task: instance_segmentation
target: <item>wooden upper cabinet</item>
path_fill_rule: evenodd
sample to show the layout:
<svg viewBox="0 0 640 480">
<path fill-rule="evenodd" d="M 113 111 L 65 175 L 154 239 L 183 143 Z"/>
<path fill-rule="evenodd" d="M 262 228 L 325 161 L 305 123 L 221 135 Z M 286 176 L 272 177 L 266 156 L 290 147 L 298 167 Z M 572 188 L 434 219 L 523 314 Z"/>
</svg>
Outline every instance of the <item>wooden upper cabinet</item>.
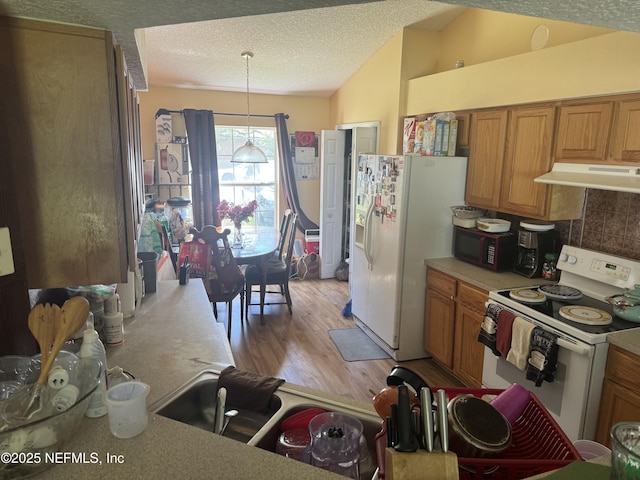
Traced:
<svg viewBox="0 0 640 480">
<path fill-rule="evenodd" d="M 33 156 L 17 150 L 16 160 L 22 168 L 14 171 L 18 210 L 20 214 L 29 288 L 63 287 L 77 285 L 108 284 L 126 281 L 135 230 L 131 215 L 132 197 L 125 198 L 131 186 L 129 172 L 123 169 L 121 129 L 128 128 L 120 120 L 113 38 L 110 32 L 93 28 L 5 17 L 0 24 L 0 28 L 12 29 L 21 48 L 21 81 L 25 97 L 30 133 L 9 124 L 10 138 L 15 138 L 16 145 L 9 144 L 10 150 L 27 140 L 33 147 Z"/>
<path fill-rule="evenodd" d="M 640 162 L 640 99 L 616 102 L 616 106 L 612 129 L 612 135 L 610 141 L 610 157 L 611 161 L 616 163 L 627 162 Z"/>
<path fill-rule="evenodd" d="M 538 218 L 543 217 L 546 211 L 548 194 L 550 190 L 546 185 L 533 182 L 535 178 L 551 170 L 552 164 L 551 152 L 555 118 L 555 106 L 531 108 L 517 108 L 512 111 L 509 122 L 507 152 L 503 172 L 503 179 L 500 194 L 500 211 L 517 215 Z"/>
<path fill-rule="evenodd" d="M 564 162 L 574 161 L 579 162 L 605 162 L 607 153 L 607 145 L 611 123 L 613 108 L 613 101 L 605 101 L 595 103 L 561 104 L 556 136 L 555 159 Z"/>
<path fill-rule="evenodd" d="M 471 112 L 454 112 L 458 121 L 457 147 L 457 151 L 456 155 L 461 156 L 467 156 L 470 144 L 470 132 Z"/>
<path fill-rule="evenodd" d="M 465 199 L 467 204 L 497 211 L 499 204 L 507 129 L 508 109 L 495 110 L 474 112 L 471 116 L 470 135 L 470 150 L 467 173 L 467 187 Z"/>
</svg>

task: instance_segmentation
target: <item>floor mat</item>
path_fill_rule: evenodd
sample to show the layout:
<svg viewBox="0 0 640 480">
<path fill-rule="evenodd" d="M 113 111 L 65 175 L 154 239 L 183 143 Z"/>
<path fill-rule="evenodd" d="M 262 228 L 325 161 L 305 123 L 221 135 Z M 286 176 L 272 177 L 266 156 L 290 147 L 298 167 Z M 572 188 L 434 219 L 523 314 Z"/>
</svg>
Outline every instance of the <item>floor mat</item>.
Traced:
<svg viewBox="0 0 640 480">
<path fill-rule="evenodd" d="M 359 328 L 347 328 L 345 329 L 330 329 L 328 332 L 329 336 L 338 349 L 344 360 L 348 362 L 392 358 L 376 344 Z"/>
</svg>

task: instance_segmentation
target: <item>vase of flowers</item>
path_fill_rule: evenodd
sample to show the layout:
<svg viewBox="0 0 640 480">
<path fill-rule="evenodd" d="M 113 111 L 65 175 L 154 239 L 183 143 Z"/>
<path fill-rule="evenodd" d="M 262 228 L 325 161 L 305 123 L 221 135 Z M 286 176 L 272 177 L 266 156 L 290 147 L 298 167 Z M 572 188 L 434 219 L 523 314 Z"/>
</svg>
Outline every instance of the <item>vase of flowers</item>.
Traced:
<svg viewBox="0 0 640 480">
<path fill-rule="evenodd" d="M 217 212 L 220 220 L 229 219 L 234 225 L 234 233 L 233 242 L 234 246 L 242 246 L 243 236 L 241 229 L 242 223 L 254 215 L 254 213 L 258 206 L 257 201 L 253 200 L 244 206 L 231 203 L 224 200 L 217 206 Z"/>
</svg>

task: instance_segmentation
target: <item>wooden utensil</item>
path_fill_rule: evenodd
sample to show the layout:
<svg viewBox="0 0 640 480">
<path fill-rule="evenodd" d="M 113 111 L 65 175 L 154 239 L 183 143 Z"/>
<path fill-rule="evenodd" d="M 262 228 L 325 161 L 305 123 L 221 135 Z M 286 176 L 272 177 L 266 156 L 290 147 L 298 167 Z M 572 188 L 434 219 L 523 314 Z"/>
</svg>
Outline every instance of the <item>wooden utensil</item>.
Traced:
<svg viewBox="0 0 640 480">
<path fill-rule="evenodd" d="M 55 317 L 54 330 L 55 335 L 50 353 L 46 361 L 41 364 L 41 371 L 39 376 L 35 385 L 31 385 L 32 389 L 30 399 L 23 414 L 17 417 L 24 419 L 30 419 L 38 412 L 42 411 L 44 402 L 43 395 L 48 379 L 48 375 L 57 356 L 66 341 L 85 324 L 89 309 L 89 303 L 84 297 L 76 296 L 66 301 Z"/>
<path fill-rule="evenodd" d="M 44 365 L 47 361 L 49 354 L 55 335 L 55 322 L 60 310 L 58 305 L 47 304 L 36 305 L 31 311 L 28 318 L 28 325 L 31 332 L 39 345 L 41 353 L 41 365 Z"/>
<path fill-rule="evenodd" d="M 49 356 L 46 362 L 42 365 L 40 375 L 37 381 L 38 384 L 46 384 L 49 372 L 54 362 L 56 357 L 68 339 L 83 326 L 86 321 L 89 311 L 89 302 L 83 297 L 77 296 L 71 298 L 65 302 L 55 319 L 55 335 L 52 348 Z"/>
</svg>

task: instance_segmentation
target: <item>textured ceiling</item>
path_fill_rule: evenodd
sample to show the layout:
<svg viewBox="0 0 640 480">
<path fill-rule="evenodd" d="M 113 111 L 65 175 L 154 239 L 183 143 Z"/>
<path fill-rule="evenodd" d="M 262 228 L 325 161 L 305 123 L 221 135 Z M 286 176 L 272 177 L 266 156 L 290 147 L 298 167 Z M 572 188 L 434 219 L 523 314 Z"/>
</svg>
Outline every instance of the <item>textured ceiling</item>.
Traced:
<svg viewBox="0 0 640 480">
<path fill-rule="evenodd" d="M 577 2 L 560 2 L 552 0 L 446 0 L 442 3 L 419 0 L 386 0 L 374 2 L 357 0 L 21 0 L 0 0 L 8 14 L 105 28 L 113 31 L 124 50 L 137 87 L 144 90 L 149 85 L 166 85 L 241 91 L 246 88 L 245 63 L 239 54 L 244 50 L 252 50 L 256 55 L 250 62 L 250 84 L 252 92 L 262 92 L 326 96 L 336 89 L 391 37 L 403 27 L 420 21 L 420 28 L 438 30 L 463 10 L 453 5 L 475 7 L 631 31 L 640 31 L 640 2 L 636 0 L 584 0 Z M 145 78 L 134 34 L 137 28 L 144 28 L 144 62 L 148 68 Z"/>
<path fill-rule="evenodd" d="M 179 86 L 232 91 L 246 90 L 246 60 L 240 56 L 247 49 L 255 54 L 249 63 L 250 75 L 250 88 L 252 92 L 315 96 L 329 96 L 393 36 L 406 26 L 428 18 L 423 26 L 438 30 L 461 12 L 464 8 L 420 0 L 398 0 L 359 5 L 350 5 L 328 8 L 208 21 L 190 24 L 145 29 L 146 53 L 150 86 Z"/>
</svg>

